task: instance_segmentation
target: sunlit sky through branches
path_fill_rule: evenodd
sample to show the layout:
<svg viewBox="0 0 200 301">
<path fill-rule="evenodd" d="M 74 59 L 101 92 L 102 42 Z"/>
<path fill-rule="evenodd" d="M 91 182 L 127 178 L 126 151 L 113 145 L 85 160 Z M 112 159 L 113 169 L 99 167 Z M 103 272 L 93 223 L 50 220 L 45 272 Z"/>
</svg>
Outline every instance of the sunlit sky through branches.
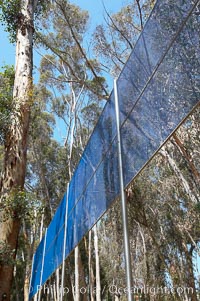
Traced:
<svg viewBox="0 0 200 301">
<path fill-rule="evenodd" d="M 104 6 L 109 13 L 114 13 L 120 10 L 120 8 L 129 2 L 131 1 L 126 0 L 111 0 L 107 1 L 97 0 L 72 0 L 71 3 L 73 3 L 79 6 L 83 9 L 89 11 L 90 17 L 89 32 L 92 32 L 97 25 L 103 23 L 104 21 Z M 0 69 L 3 65 L 7 65 L 14 64 L 15 60 L 15 46 L 11 44 L 10 43 L 8 37 L 8 33 L 5 32 L 5 28 L 0 24 Z M 39 59 L 40 58 L 35 55 L 35 60 L 34 62 L 37 66 L 39 63 Z"/>
<path fill-rule="evenodd" d="M 80 8 L 89 12 L 90 17 L 88 27 L 88 36 L 92 35 L 97 25 L 104 23 L 105 21 L 104 19 L 106 14 L 104 9 L 110 14 L 115 13 L 119 11 L 121 7 L 125 6 L 131 0 L 111 0 L 107 1 L 99 0 L 71 0 L 70 2 L 76 5 L 80 6 Z M 2 66 L 9 65 L 15 65 L 15 45 L 10 43 L 8 34 L 5 30 L 4 26 L 0 25 L 0 71 L 2 68 Z M 35 84 L 38 80 L 39 73 L 37 71 L 38 66 L 39 68 L 41 57 L 36 50 L 34 53 L 34 69 L 33 76 Z M 55 129 L 54 135 L 56 139 L 62 143 L 62 139 L 63 133 L 56 133 L 59 129 Z M 61 132 L 62 124 L 57 121 L 57 125 Z"/>
</svg>

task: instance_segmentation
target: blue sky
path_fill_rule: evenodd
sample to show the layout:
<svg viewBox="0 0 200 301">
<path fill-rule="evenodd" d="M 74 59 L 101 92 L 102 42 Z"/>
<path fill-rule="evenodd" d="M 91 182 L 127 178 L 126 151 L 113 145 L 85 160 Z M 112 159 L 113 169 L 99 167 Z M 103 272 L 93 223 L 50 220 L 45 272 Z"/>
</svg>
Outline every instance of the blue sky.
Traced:
<svg viewBox="0 0 200 301">
<path fill-rule="evenodd" d="M 91 20 L 91 25 L 95 27 L 97 25 L 103 21 L 103 3 L 109 13 L 114 13 L 120 10 L 121 7 L 126 5 L 131 0 L 108 0 L 110 1 L 102 0 L 71 0 L 71 3 L 73 3 L 80 6 L 81 8 L 89 11 L 90 12 Z"/>
<path fill-rule="evenodd" d="M 15 46 L 9 43 L 8 35 L 4 30 L 3 26 L 1 24 L 0 29 L 0 66 L 1 66 L 5 64 L 14 64 L 15 58 Z"/>
<path fill-rule="evenodd" d="M 88 10 L 90 14 L 90 30 L 94 29 L 97 25 L 102 23 L 104 19 L 103 5 L 103 1 L 101 0 L 71 0 L 71 3 L 73 3 L 79 6 L 83 9 Z M 4 31 L 4 27 L 0 24 L 0 67 L 5 64 L 14 64 L 15 60 L 15 46 L 9 43 L 8 34 Z M 107 10 L 111 13 L 113 13 L 119 11 L 121 7 L 131 1 L 129 0 L 110 0 L 108 1 L 104 1 L 105 3 L 104 4 Z"/>
</svg>

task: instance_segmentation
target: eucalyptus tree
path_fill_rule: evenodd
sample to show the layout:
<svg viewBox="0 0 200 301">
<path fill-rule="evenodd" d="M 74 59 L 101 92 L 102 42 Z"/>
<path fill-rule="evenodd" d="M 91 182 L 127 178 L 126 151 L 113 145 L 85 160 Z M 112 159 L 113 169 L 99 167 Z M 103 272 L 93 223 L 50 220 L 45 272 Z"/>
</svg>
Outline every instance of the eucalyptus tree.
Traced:
<svg viewBox="0 0 200 301">
<path fill-rule="evenodd" d="M 131 1 L 118 12 L 113 14 L 110 14 L 105 5 L 105 23 L 97 26 L 93 34 L 93 42 L 94 52 L 99 62 L 101 67 L 108 73 L 115 77 L 119 74 L 127 60 L 141 32 L 156 1 L 154 0 L 135 0 Z"/>
<path fill-rule="evenodd" d="M 50 105 L 51 109 L 63 122 L 66 128 L 66 133 L 64 141 L 64 146 L 68 148 L 68 158 L 67 162 L 69 177 L 70 178 L 79 160 L 95 122 L 96 122 L 99 114 L 101 105 L 99 100 L 108 98 L 107 88 L 98 63 L 96 59 L 90 59 L 86 47 L 86 41 L 83 39 L 87 31 L 88 19 L 89 17 L 87 12 L 72 4 L 67 1 L 58 0 L 54 2 L 50 10 L 46 12 L 45 17 L 42 21 L 43 32 L 37 32 L 37 37 L 38 45 L 45 46 L 48 50 L 48 55 L 43 55 L 40 68 L 41 73 L 40 82 L 51 92 L 51 101 Z M 73 282 L 77 289 L 81 283 L 80 276 L 83 272 L 79 247 L 76 247 L 74 252 L 75 262 L 74 268 L 75 270 Z M 74 300 L 79 300 L 80 296 L 79 290 L 75 290 Z M 82 276 L 83 280 L 86 277 Z"/>
<path fill-rule="evenodd" d="M 86 39 L 86 35 L 88 26 L 89 15 L 87 11 L 82 10 L 77 6 L 65 0 L 57 0 L 52 3 L 51 9 L 46 12 L 41 21 L 42 27 L 42 31 L 36 31 L 38 46 L 44 46 L 52 56 L 50 57 L 46 56 L 46 66 L 48 62 L 48 70 L 51 76 L 49 81 L 62 85 L 62 82 L 68 83 L 73 83 L 77 89 L 84 87 L 87 92 L 91 97 L 99 99 L 107 99 L 109 95 L 107 89 L 105 78 L 103 77 L 101 68 L 97 60 L 93 56 L 90 48 L 91 41 Z"/>
<path fill-rule="evenodd" d="M 16 43 L 15 79 L 13 89 L 13 102 L 12 113 L 10 117 L 10 122 L 6 136 L 5 143 L 4 165 L 2 170 L 0 188 L 1 194 L 0 198 L 1 206 L 10 200 L 11 207 L 13 208 L 12 214 L 7 215 L 3 209 L 1 211 L 0 230 L 1 254 L 5 249 L 10 250 L 11 260 L 15 258 L 18 236 L 21 223 L 19 209 L 14 205 L 19 199 L 19 194 L 24 188 L 26 168 L 28 134 L 31 106 L 34 101 L 32 97 L 33 93 L 32 73 L 33 67 L 33 50 L 34 30 L 35 20 L 48 4 L 48 1 L 30 0 L 11 0 L 13 1 L 0 0 L 1 18 L 5 24 L 7 32 L 9 32 L 11 41 Z M 3 296 L 10 300 L 10 292 L 13 275 L 13 264 L 7 262 L 1 261 L 0 270 L 0 297 L 3 298 Z"/>
</svg>

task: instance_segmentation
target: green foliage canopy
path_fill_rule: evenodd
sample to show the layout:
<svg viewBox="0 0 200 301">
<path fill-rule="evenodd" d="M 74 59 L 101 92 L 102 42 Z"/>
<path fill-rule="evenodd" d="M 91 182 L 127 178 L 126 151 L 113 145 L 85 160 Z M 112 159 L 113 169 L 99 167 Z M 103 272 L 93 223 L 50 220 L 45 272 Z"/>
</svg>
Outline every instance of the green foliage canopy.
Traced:
<svg viewBox="0 0 200 301">
<path fill-rule="evenodd" d="M 15 41 L 16 32 L 17 28 L 18 21 L 20 16 L 21 5 L 21 1 L 19 0 L 12 0 L 8 1 L 4 0 L 0 0 L 0 20 L 5 27 L 5 29 L 10 35 L 10 41 L 13 42 Z"/>
<path fill-rule="evenodd" d="M 17 30 L 22 24 L 22 23 L 26 21 L 26 19 L 23 14 L 22 12 L 23 4 L 24 6 L 24 1 L 20 0 L 0 0 L 0 22 L 5 26 L 5 30 L 9 33 L 10 42 L 15 44 Z M 35 8 L 34 2 L 36 1 L 33 1 L 34 12 L 34 19 L 35 21 L 38 17 L 40 15 L 46 10 L 50 1 L 39 0 L 37 1 L 37 5 Z"/>
</svg>

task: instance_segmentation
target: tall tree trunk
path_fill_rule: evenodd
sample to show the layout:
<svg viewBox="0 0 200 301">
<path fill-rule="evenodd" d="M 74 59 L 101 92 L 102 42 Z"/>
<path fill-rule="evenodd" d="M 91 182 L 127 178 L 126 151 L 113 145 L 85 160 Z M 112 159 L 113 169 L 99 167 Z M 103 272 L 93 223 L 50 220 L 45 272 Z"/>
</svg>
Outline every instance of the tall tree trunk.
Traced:
<svg viewBox="0 0 200 301">
<path fill-rule="evenodd" d="M 16 277 L 14 277 L 14 281 L 16 290 L 15 296 L 16 300 L 14 301 L 20 301 L 20 297 L 19 294 L 20 290 L 19 285 L 17 281 Z M 14 268 L 14 276 L 16 276 L 16 265 Z"/>
<path fill-rule="evenodd" d="M 26 264 L 25 274 L 24 287 L 24 301 L 28 301 L 29 299 L 29 284 L 31 283 L 29 283 L 31 271 L 30 267 L 30 263 L 29 260 Z"/>
<path fill-rule="evenodd" d="M 87 295 L 85 291 L 86 287 L 84 268 L 82 262 L 79 246 L 77 245 L 74 252 L 75 262 L 75 276 L 74 295 L 74 300 L 76 301 L 80 301 L 80 300 L 84 301 L 87 300 Z"/>
<path fill-rule="evenodd" d="M 85 279 L 85 275 L 84 266 L 82 260 L 80 250 L 79 253 L 79 284 L 80 292 L 79 292 L 81 297 L 81 301 L 86 301 L 88 300 L 87 295 L 87 285 Z"/>
<path fill-rule="evenodd" d="M 96 301 L 101 301 L 101 290 L 100 273 L 100 268 L 99 255 L 98 238 L 97 229 L 97 225 L 95 224 L 94 228 L 93 226 L 94 236 L 94 245 L 95 251 L 96 267 Z"/>
<path fill-rule="evenodd" d="M 59 301 L 60 293 L 60 274 L 59 273 L 60 269 L 58 268 L 57 267 L 56 274 L 56 296 L 55 301 Z"/>
<path fill-rule="evenodd" d="M 75 289 L 74 291 L 75 301 L 80 301 L 79 285 L 79 246 L 77 245 L 74 252 L 75 262 Z"/>
<path fill-rule="evenodd" d="M 32 272 L 32 267 L 31 262 L 33 255 L 33 241 L 30 241 L 29 239 L 29 235 L 28 231 L 26 227 L 26 223 L 24 220 L 23 225 L 23 239 L 25 243 L 26 248 L 25 257 L 26 266 L 25 269 L 24 286 L 24 301 L 28 301 L 29 299 L 29 290 L 30 280 L 30 276 Z"/>
<path fill-rule="evenodd" d="M 94 301 L 94 274 L 92 262 L 92 242 L 91 244 L 92 240 L 92 232 L 90 229 L 89 233 L 89 237 L 88 252 L 88 257 L 89 273 L 89 284 L 90 296 L 90 300 L 93 301 Z"/>
<path fill-rule="evenodd" d="M 23 190 L 24 186 L 26 167 L 27 139 L 29 126 L 30 107 L 32 100 L 32 54 L 33 32 L 33 1 L 29 0 L 22 0 L 20 16 L 18 23 L 16 46 L 16 63 L 15 78 L 13 96 L 13 104 L 14 108 L 8 134 L 6 138 L 5 149 L 5 155 L 3 171 L 1 176 L 0 189 L 1 194 L 0 199 L 0 204 L 5 204 L 5 202 L 13 197 L 18 192 Z M 0 222 L 0 242 L 2 247 L 6 247 L 14 251 L 11 259 L 15 258 L 18 236 L 20 228 L 20 223 L 19 208 L 15 208 L 10 216 L 6 216 L 4 210 L 1 211 Z M 8 295 L 6 300 L 10 300 L 10 293 L 13 275 L 13 265 L 3 261 L 0 266 L 0 300 L 3 294 Z"/>
</svg>

